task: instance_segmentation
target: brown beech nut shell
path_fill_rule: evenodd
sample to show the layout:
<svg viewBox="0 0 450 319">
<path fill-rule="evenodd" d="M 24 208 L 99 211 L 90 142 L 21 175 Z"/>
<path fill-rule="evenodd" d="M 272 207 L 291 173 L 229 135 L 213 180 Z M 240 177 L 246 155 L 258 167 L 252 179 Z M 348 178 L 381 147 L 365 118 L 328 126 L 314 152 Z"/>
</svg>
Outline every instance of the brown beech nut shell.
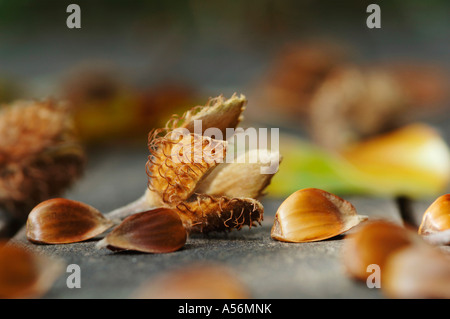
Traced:
<svg viewBox="0 0 450 319">
<path fill-rule="evenodd" d="M 60 198 L 55 198 L 43 202 L 39 204 L 30 212 L 26 225 L 26 235 L 28 240 L 35 243 L 56 244 L 61 244 L 79 242 L 92 238 L 102 233 L 113 226 L 113 222 L 104 217 L 98 210 L 91 206 L 77 201 Z"/>
<path fill-rule="evenodd" d="M 392 253 L 399 249 L 415 244 L 421 243 L 420 237 L 412 231 L 404 228 L 391 222 L 382 220 L 377 220 L 368 222 L 359 226 L 353 233 L 346 236 L 343 248 L 343 263 L 348 274 L 356 279 L 362 280 L 366 280 L 368 276 L 367 267 L 372 264 L 378 265 L 383 272 L 386 261 Z"/>
<path fill-rule="evenodd" d="M 446 194 L 441 196 L 434 201 L 428 208 L 425 212 L 422 219 L 418 232 L 421 235 L 427 235 L 432 234 L 450 229 L 450 194 Z"/>
<path fill-rule="evenodd" d="M 211 263 L 196 263 L 158 275 L 146 283 L 136 292 L 134 297 L 138 299 L 246 299 L 251 297 L 247 288 L 231 269 L 225 266 Z"/>
<path fill-rule="evenodd" d="M 443 298 L 447 299 L 450 298 L 450 256 L 435 248 L 425 245 L 419 246 L 409 246 L 394 253 L 387 261 L 385 265 L 385 269 L 381 277 L 382 282 L 381 287 L 384 293 L 391 298 L 422 298 Z"/>
<path fill-rule="evenodd" d="M 124 219 L 122 223 L 115 228 L 102 240 L 98 243 L 97 248 L 105 247 L 114 251 L 129 250 L 150 253 L 166 253 L 175 251 L 183 247 L 187 239 L 187 233 L 178 215 L 175 210 L 167 208 L 159 208 L 135 214 Z"/>
<path fill-rule="evenodd" d="M 308 242 L 321 240 L 333 237 L 343 233 L 367 219 L 367 216 L 358 215 L 353 205 L 349 202 L 335 195 L 319 189 L 311 188 L 307 188 L 298 191 L 289 196 L 280 206 L 277 211 L 271 233 L 272 238 L 282 241 L 291 242 Z"/>
</svg>

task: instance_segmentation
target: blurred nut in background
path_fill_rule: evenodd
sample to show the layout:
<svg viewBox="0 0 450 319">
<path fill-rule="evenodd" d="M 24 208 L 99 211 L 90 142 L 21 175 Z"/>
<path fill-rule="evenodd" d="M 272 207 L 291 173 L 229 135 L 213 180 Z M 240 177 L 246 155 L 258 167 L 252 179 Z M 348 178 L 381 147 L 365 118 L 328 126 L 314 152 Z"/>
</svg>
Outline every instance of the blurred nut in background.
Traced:
<svg viewBox="0 0 450 319">
<path fill-rule="evenodd" d="M 76 127 L 82 141 L 87 144 L 114 144 L 121 142 L 146 141 L 148 133 L 151 129 L 165 124 L 166 118 L 195 101 L 195 91 L 189 84 L 174 82 L 158 82 L 157 84 L 145 86 L 141 83 L 135 85 L 128 80 L 125 73 L 106 63 L 94 64 L 87 63 L 74 67 L 68 74 L 61 88 L 61 94 L 71 105 Z"/>
<path fill-rule="evenodd" d="M 283 122 L 293 126 L 305 128 L 314 142 L 328 150 L 339 151 L 349 143 L 356 142 L 391 130 L 420 119 L 445 112 L 447 108 L 445 102 L 448 98 L 449 76 L 441 65 L 419 62 L 398 63 L 392 62 L 366 64 L 357 62 L 357 57 L 347 48 L 329 43 L 311 43 L 309 44 L 291 44 L 281 48 L 258 89 L 264 88 L 257 103 L 261 106 L 257 111 L 271 112 Z"/>
<path fill-rule="evenodd" d="M 226 266 L 212 263 L 196 263 L 161 274 L 156 276 L 143 285 L 135 294 L 134 297 L 140 299 L 245 299 L 250 298 L 249 290 L 239 278 L 239 276 Z"/>
<path fill-rule="evenodd" d="M 21 246 L 4 242 L 0 242 L 0 298 L 37 298 L 41 296 L 51 287 L 54 282 L 60 275 L 62 271 L 62 261 L 51 259 L 45 256 L 33 253 Z"/>
<path fill-rule="evenodd" d="M 354 232 L 346 237 L 343 248 L 343 264 L 348 274 L 353 278 L 365 281 L 368 276 L 367 267 L 372 264 L 378 265 L 383 273 L 385 262 L 394 251 L 420 241 L 420 238 L 413 232 L 391 222 L 380 220 L 376 220 L 365 223 L 356 228 Z"/>
<path fill-rule="evenodd" d="M 382 278 L 382 289 L 390 298 L 431 298 L 433 299 L 440 298 L 450 299 L 450 255 L 444 253 L 435 248 L 424 246 L 419 247 L 415 246 L 411 246 L 400 250 L 392 255 L 386 262 Z"/>
<path fill-rule="evenodd" d="M 85 162 L 85 154 L 75 135 L 71 115 L 66 105 L 54 100 L 46 100 L 44 101 L 18 101 L 2 107 L 0 111 L 0 206 L 21 220 L 25 220 L 32 208 L 42 201 L 62 194 L 83 173 Z"/>
</svg>

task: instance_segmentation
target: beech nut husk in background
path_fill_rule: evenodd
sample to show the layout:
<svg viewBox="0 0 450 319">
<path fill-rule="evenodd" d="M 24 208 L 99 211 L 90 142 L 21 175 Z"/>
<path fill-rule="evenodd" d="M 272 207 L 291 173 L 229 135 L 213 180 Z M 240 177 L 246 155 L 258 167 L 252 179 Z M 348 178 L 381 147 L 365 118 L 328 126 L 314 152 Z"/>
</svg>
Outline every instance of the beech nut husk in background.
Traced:
<svg viewBox="0 0 450 319">
<path fill-rule="evenodd" d="M 434 201 L 428 208 L 425 212 L 420 226 L 418 232 L 421 235 L 427 235 L 432 234 L 450 229 L 450 194 L 446 194 L 441 196 Z"/>
<path fill-rule="evenodd" d="M 343 263 L 348 274 L 356 279 L 362 280 L 366 280 L 368 275 L 367 267 L 372 264 L 378 265 L 383 272 L 386 261 L 392 253 L 399 249 L 415 244 L 424 244 L 420 237 L 411 230 L 409 230 L 390 221 L 377 220 L 361 224 L 353 233 L 346 236 L 343 248 Z"/>
<path fill-rule="evenodd" d="M 104 247 L 114 251 L 129 250 L 150 253 L 166 253 L 175 251 L 183 247 L 187 239 L 187 234 L 179 216 L 173 209 L 165 208 L 158 208 L 156 209 L 134 214 L 126 218 L 103 239 L 97 245 L 98 249 Z"/>
<path fill-rule="evenodd" d="M 319 189 L 311 188 L 307 188 L 298 191 L 289 196 L 280 206 L 277 211 L 271 233 L 272 238 L 282 241 L 291 242 L 304 242 L 317 241 L 333 237 L 343 233 L 367 219 L 367 216 L 358 215 L 353 205 L 349 202 L 335 195 Z"/>
<path fill-rule="evenodd" d="M 63 269 L 63 261 L 52 259 L 42 255 L 38 255 L 23 247 L 18 245 L 4 242 L 0 242 L 0 298 L 16 298 L 20 299 L 27 298 L 39 298 L 51 287 L 54 282 L 60 275 Z"/>
<path fill-rule="evenodd" d="M 104 217 L 98 210 L 91 206 L 77 201 L 60 198 L 55 198 L 43 202 L 39 204 L 30 212 L 26 225 L 26 235 L 28 240 L 35 243 L 56 244 L 61 244 L 78 242 L 90 239 L 102 233 L 113 226 L 113 222 Z"/>
<path fill-rule="evenodd" d="M 244 299 L 251 298 L 248 289 L 228 267 L 222 265 L 205 263 L 196 263 L 158 275 L 151 279 L 146 283 L 134 294 L 134 298 L 139 299 Z"/>
<path fill-rule="evenodd" d="M 413 245 L 394 252 L 384 265 L 385 269 L 382 273 L 381 278 L 381 287 L 383 291 L 388 297 L 395 298 L 409 299 L 414 298 L 433 298 L 431 299 L 441 298 L 450 299 L 450 256 L 434 247 L 426 245 Z"/>
<path fill-rule="evenodd" d="M 48 99 L 43 101 L 25 100 L 19 100 L 7 105 L 2 106 L 0 112 L 0 207 L 22 222 L 26 220 L 28 214 L 32 208 L 41 202 L 50 198 L 58 197 L 82 175 L 85 165 L 85 152 L 76 137 L 69 106 L 57 100 Z"/>
</svg>

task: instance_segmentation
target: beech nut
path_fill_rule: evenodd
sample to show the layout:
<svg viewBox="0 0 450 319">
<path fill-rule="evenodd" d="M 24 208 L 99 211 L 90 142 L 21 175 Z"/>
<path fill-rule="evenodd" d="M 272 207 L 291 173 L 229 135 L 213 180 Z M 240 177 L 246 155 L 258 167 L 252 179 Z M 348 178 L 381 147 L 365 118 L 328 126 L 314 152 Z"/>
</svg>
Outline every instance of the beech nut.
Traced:
<svg viewBox="0 0 450 319">
<path fill-rule="evenodd" d="M 418 231 L 419 235 L 427 235 L 443 231 L 450 229 L 450 194 L 446 194 L 441 196 L 434 201 L 428 208 L 425 212 L 423 216 L 421 224 Z"/>
<path fill-rule="evenodd" d="M 61 244 L 79 242 L 92 238 L 102 233 L 113 226 L 113 222 L 104 217 L 98 210 L 91 206 L 77 201 L 60 198 L 55 198 L 43 202 L 39 204 L 30 212 L 26 225 L 26 235 L 28 240 L 35 243 L 56 244 Z"/>
<path fill-rule="evenodd" d="M 187 239 L 187 233 L 180 218 L 175 210 L 168 208 L 159 208 L 148 211 L 134 214 L 124 219 L 122 223 L 115 228 L 103 239 L 97 245 L 98 249 L 104 247 L 114 251 L 129 250 L 150 253 L 166 253 L 175 251 L 183 247 Z"/>
<path fill-rule="evenodd" d="M 271 233 L 272 238 L 282 241 L 291 242 L 308 242 L 322 240 L 336 236 L 345 232 L 367 219 L 367 216 L 358 215 L 353 205 L 349 202 L 335 195 L 319 189 L 311 188 L 307 188 L 298 191 L 289 196 L 280 206 L 277 211 Z"/>
</svg>

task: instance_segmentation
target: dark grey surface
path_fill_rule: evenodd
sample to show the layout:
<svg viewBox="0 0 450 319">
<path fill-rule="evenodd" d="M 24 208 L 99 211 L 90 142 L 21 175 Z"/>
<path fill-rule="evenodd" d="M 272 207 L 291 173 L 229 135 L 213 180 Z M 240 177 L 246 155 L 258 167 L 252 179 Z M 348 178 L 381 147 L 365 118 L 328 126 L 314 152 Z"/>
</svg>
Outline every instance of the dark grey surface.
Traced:
<svg viewBox="0 0 450 319">
<path fill-rule="evenodd" d="M 295 244 L 275 241 L 269 236 L 275 213 L 282 199 L 264 198 L 263 202 L 265 209 L 265 216 L 261 227 L 253 227 L 227 233 L 191 236 L 182 250 L 166 254 L 147 254 L 127 252 L 117 253 L 95 247 L 96 240 L 80 243 L 61 245 L 37 245 L 29 243 L 25 238 L 23 230 L 15 237 L 14 242 L 25 245 L 33 251 L 62 259 L 66 265 L 74 263 L 81 267 L 81 289 L 70 289 L 65 285 L 68 274 L 64 272 L 44 298 L 129 298 L 144 281 L 165 271 L 200 261 L 212 261 L 227 265 L 248 287 L 253 298 L 383 298 L 381 292 L 376 289 L 368 289 L 364 283 L 355 282 L 346 275 L 342 266 L 341 251 L 344 240 L 344 236 L 318 242 Z M 123 146 L 119 148 L 98 150 L 92 153 L 85 175 L 66 197 L 88 203 L 106 212 L 137 198 L 144 192 L 147 180 L 145 173 L 146 149 Z M 360 214 L 368 215 L 372 218 L 385 218 L 401 223 L 401 218 L 393 201 L 365 198 L 349 198 Z"/>
<path fill-rule="evenodd" d="M 134 14 L 125 9 L 135 6 L 129 2 L 113 11 L 109 3 L 99 10 L 83 1 L 82 30 L 70 30 L 65 27 L 66 4 L 53 1 L 35 2 L 23 1 L 17 6 L 20 20 L 0 34 L 0 56 L 1 76 L 18 83 L 23 90 L 20 97 L 40 98 L 60 95 L 63 81 L 70 71 L 84 65 L 106 65 L 118 70 L 125 82 L 142 88 L 168 79 L 191 84 L 206 96 L 239 92 L 247 94 L 250 102 L 260 89 L 252 90 L 260 77 L 265 75 L 279 49 L 290 43 L 302 44 L 312 39 L 337 43 L 355 51 L 358 62 L 372 62 L 415 60 L 440 63 L 444 69 L 449 67 L 448 21 L 443 6 L 412 4 L 402 1 L 383 3 L 383 26 L 381 30 L 371 30 L 365 27 L 365 4 L 326 3 L 289 1 L 240 4 L 223 1 L 200 5 L 188 1 L 179 11 L 171 10 L 161 15 L 151 2 L 148 8 L 136 7 Z M 277 242 L 269 238 L 272 219 L 281 200 L 266 200 L 263 226 L 223 235 L 190 238 L 183 250 L 165 255 L 153 255 L 126 253 L 114 254 L 107 250 L 95 250 L 95 241 L 69 245 L 39 246 L 28 243 L 19 233 L 15 239 L 35 251 L 62 258 L 67 264 L 78 263 L 82 270 L 82 289 L 67 289 L 64 273 L 45 297 L 50 298 L 126 298 L 146 279 L 167 269 L 202 260 L 214 260 L 228 264 L 249 287 L 254 298 L 316 298 L 380 298 L 380 292 L 350 280 L 342 271 L 340 250 L 344 241 L 342 237 L 316 243 L 292 244 Z M 99 149 L 90 152 L 87 173 L 65 196 L 91 205 L 106 213 L 137 198 L 144 192 L 147 180 L 144 167 L 147 155 L 146 146 L 137 148 L 124 146 L 116 149 Z M 402 221 L 393 201 L 371 199 L 351 198 L 360 214 Z M 450 142 L 450 114 L 444 114 L 431 122 L 441 129 L 446 140 Z M 15 18 L 6 9 L 3 16 Z M 236 5 L 252 10 L 237 10 Z M 0 233 L 4 218 L 0 218 Z"/>
</svg>

